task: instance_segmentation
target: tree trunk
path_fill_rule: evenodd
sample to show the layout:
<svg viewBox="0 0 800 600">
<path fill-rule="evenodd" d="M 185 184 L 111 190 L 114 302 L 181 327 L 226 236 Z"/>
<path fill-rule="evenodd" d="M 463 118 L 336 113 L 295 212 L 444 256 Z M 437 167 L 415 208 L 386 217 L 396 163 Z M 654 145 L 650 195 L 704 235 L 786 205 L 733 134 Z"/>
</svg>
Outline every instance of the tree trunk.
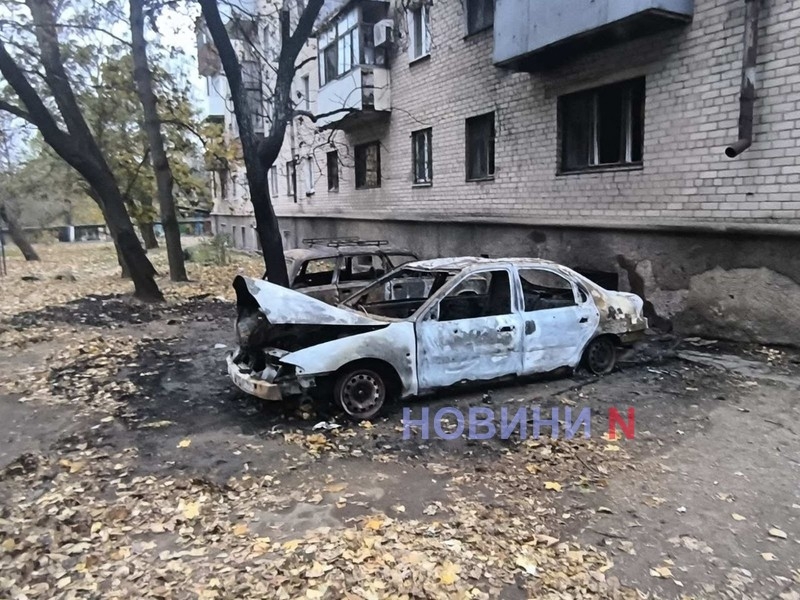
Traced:
<svg viewBox="0 0 800 600">
<path fill-rule="evenodd" d="M 257 234 L 259 238 L 268 281 L 289 288 L 288 274 L 284 255 L 282 238 L 278 221 L 269 197 L 264 168 L 260 166 L 248 169 L 248 179 L 252 171 L 259 171 L 255 174 L 257 179 L 260 173 L 263 185 L 250 184 L 251 200 L 254 210 L 254 215 L 257 225 Z"/>
<path fill-rule="evenodd" d="M 145 118 L 144 123 L 152 158 L 152 165 L 156 181 L 162 226 L 164 230 L 169 266 L 171 281 L 188 281 L 187 277 L 173 192 L 174 180 L 165 149 L 157 107 L 157 100 L 153 88 L 152 74 L 148 62 L 144 32 L 143 0 L 130 0 L 130 12 L 132 36 L 132 52 L 134 67 L 133 76 L 140 101 L 142 105 Z"/>
<path fill-rule="evenodd" d="M 155 234 L 153 222 L 147 222 L 145 223 L 140 223 L 139 228 L 144 244 L 145 249 L 148 250 L 158 248 L 158 241 Z"/>
<path fill-rule="evenodd" d="M 9 233 L 13 241 L 22 253 L 26 261 L 39 261 L 40 259 L 35 250 L 28 240 L 23 230 L 19 225 L 15 217 L 8 211 L 3 203 L 0 203 L 0 220 L 4 221 L 8 226 Z"/>
</svg>

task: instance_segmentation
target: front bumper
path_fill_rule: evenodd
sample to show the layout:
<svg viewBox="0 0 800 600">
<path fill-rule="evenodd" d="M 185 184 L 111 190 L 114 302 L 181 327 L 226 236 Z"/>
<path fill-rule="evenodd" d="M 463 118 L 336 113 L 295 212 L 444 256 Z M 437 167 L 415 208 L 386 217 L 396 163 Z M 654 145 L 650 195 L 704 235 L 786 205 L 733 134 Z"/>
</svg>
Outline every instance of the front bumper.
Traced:
<svg viewBox="0 0 800 600">
<path fill-rule="evenodd" d="M 233 354 L 226 357 L 227 363 L 228 373 L 232 381 L 238 388 L 247 393 L 266 400 L 275 401 L 279 401 L 283 399 L 280 388 L 277 384 L 253 376 L 251 372 L 244 372 L 241 366 L 235 363 Z"/>
</svg>

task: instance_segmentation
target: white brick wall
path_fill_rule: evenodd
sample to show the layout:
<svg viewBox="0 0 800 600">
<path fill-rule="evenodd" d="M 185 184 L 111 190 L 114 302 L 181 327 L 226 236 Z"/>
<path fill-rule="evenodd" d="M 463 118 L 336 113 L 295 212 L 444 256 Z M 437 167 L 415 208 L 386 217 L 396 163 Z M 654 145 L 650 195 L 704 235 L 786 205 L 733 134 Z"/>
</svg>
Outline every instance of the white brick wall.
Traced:
<svg viewBox="0 0 800 600">
<path fill-rule="evenodd" d="M 712 222 L 800 224 L 800 28 L 800 0 L 774 0 L 764 3 L 761 17 L 754 144 L 733 161 L 725 157 L 723 148 L 736 139 L 744 12 L 744 0 L 697 0 L 693 23 L 601 51 L 577 55 L 559 68 L 533 74 L 510 72 L 492 66 L 492 30 L 465 37 L 462 3 L 456 0 L 439 0 L 431 6 L 432 50 L 429 58 L 409 65 L 403 35 L 391 61 L 392 113 L 385 126 L 346 132 L 316 132 L 308 121 L 296 123 L 294 147 L 298 157 L 313 156 L 315 167 L 314 195 L 306 197 L 302 164 L 298 166 L 298 203 L 286 195 L 285 163 L 293 146 L 288 133 L 279 167 L 280 194 L 274 200 L 278 216 L 362 216 L 385 219 L 404 217 L 450 219 L 485 217 L 556 224 L 630 223 L 655 224 Z M 557 176 L 556 100 L 560 94 L 642 75 L 646 78 L 644 168 Z M 497 132 L 494 182 L 465 182 L 465 118 L 494 110 Z M 355 190 L 352 162 L 352 145 L 378 139 L 381 143 L 382 187 L 374 190 Z M 410 132 L 428 127 L 433 129 L 433 186 L 412 187 Z M 343 161 L 339 192 L 327 192 L 325 153 L 335 146 Z M 316 62 L 300 71 L 311 75 L 312 111 L 318 79 Z M 394 16 L 402 33 L 406 28 L 403 17 Z M 306 51 L 315 53 L 313 40 Z"/>
</svg>

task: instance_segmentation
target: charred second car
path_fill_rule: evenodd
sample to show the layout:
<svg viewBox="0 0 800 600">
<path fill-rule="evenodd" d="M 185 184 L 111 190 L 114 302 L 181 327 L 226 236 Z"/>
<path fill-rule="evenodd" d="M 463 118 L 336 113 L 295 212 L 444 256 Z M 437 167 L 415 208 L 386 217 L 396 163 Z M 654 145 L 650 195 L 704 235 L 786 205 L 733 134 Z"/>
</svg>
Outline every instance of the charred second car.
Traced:
<svg viewBox="0 0 800 600">
<path fill-rule="evenodd" d="M 354 419 L 368 419 L 376 415 L 388 400 L 418 395 L 454 384 L 547 372 L 563 367 L 583 366 L 600 375 L 613 370 L 618 347 L 639 339 L 647 328 L 642 299 L 633 294 L 605 290 L 573 270 L 548 261 L 524 258 L 490 259 L 467 257 L 438 259 L 408 263 L 381 278 L 335 307 L 294 291 L 259 280 L 237 277 L 234 282 L 238 307 L 237 330 L 239 349 L 228 357 L 228 371 L 234 383 L 244 391 L 265 399 L 281 400 L 311 392 L 330 394 L 334 402 Z"/>
</svg>

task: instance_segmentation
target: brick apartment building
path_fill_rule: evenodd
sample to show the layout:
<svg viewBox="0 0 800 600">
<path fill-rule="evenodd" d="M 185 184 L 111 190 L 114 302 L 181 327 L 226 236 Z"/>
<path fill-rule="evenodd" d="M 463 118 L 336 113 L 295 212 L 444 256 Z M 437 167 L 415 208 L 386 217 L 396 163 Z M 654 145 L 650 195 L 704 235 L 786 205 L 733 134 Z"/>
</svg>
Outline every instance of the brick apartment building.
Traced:
<svg viewBox="0 0 800 600">
<path fill-rule="evenodd" d="M 313 58 L 296 75 L 297 108 L 322 116 L 316 123 L 298 116 L 287 131 L 283 156 L 270 175 L 271 193 L 288 248 L 299 246 L 306 237 L 351 236 L 388 239 L 425 257 L 449 255 L 539 256 L 560 262 L 596 277 L 606 286 L 632 290 L 644 297 L 651 323 L 714 335 L 798 344 L 800 305 L 800 22 L 800 0 L 431 0 L 426 2 L 355 0 L 327 4 L 304 58 Z M 255 248 L 257 242 L 243 174 L 235 167 L 216 174 L 214 230 L 230 234 L 237 247 Z M 740 102 L 747 24 L 757 33 L 752 145 L 731 159 L 724 151 L 739 139 Z M 234 138 L 236 126 L 226 105 L 223 77 L 209 76 L 209 115 L 223 120 Z M 266 56 L 275 37 L 274 24 L 267 17 L 262 24 Z"/>
</svg>

